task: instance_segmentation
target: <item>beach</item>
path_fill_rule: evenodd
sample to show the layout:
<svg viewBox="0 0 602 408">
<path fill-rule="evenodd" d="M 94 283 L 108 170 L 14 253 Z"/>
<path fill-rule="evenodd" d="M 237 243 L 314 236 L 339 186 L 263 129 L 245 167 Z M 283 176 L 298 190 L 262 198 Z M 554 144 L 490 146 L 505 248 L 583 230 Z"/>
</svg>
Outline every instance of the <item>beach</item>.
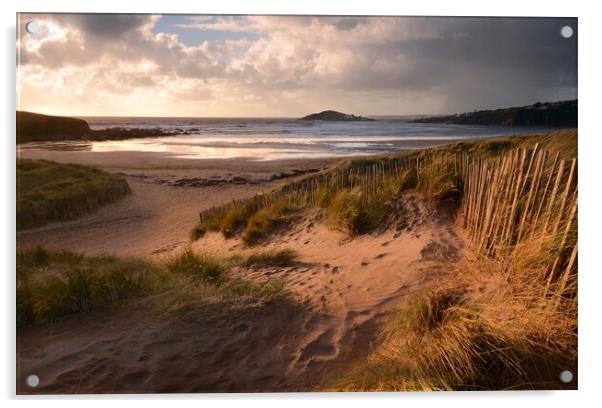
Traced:
<svg viewBox="0 0 602 408">
<path fill-rule="evenodd" d="M 299 255 L 299 261 L 290 267 L 238 271 L 247 279 L 260 282 L 281 278 L 292 295 L 287 303 L 254 312 L 243 308 L 237 313 L 192 307 L 169 317 L 144 305 L 134 306 L 125 316 L 117 310 L 77 317 L 52 324 L 25 328 L 19 332 L 20 373 L 35 372 L 45 380 L 40 392 L 157 392 L 300 391 L 322 386 L 336 373 L 374 349 L 379 327 L 389 312 L 399 307 L 407 296 L 430 280 L 441 277 L 436 265 L 446 261 L 424 250 L 429 244 L 449 249 L 448 255 L 457 260 L 465 244 L 449 221 L 442 220 L 425 207 L 417 196 L 409 194 L 398 211 L 405 214 L 404 220 L 382 234 L 349 240 L 344 233 L 331 230 L 310 216 L 261 249 L 293 248 Z M 227 159 L 211 161 L 166 158 L 147 161 L 143 156 L 129 153 L 34 152 L 22 151 L 23 158 L 43 158 L 95 166 L 111 172 L 125 175 L 132 191 L 131 195 L 79 219 L 18 232 L 17 241 L 20 248 L 37 245 L 91 255 L 135 256 L 165 259 L 187 248 L 200 252 L 224 255 L 251 252 L 237 239 L 226 239 L 214 233 L 194 242 L 190 241 L 189 232 L 198 220 L 200 211 L 269 190 L 281 184 L 336 164 L 340 159 L 310 159 L 291 161 L 258 161 Z"/>
<path fill-rule="evenodd" d="M 104 254 L 150 256 L 170 254 L 188 245 L 190 232 L 199 218 L 199 213 L 209 207 L 226 203 L 237 198 L 245 198 L 272 188 L 284 181 L 317 171 L 335 163 L 337 159 L 313 159 L 286 161 L 256 161 L 235 159 L 191 160 L 174 158 L 158 153 L 115 152 L 103 153 L 64 151 L 23 150 L 19 157 L 88 165 L 125 176 L 133 193 L 117 203 L 101 208 L 94 213 L 72 221 L 54 223 L 43 227 L 19 231 L 17 235 L 18 246 L 43 245 L 58 249 L 67 249 L 88 254 Z"/>
<path fill-rule="evenodd" d="M 343 233 L 332 230 L 309 218 L 263 249 L 293 248 L 299 255 L 299 262 L 289 268 L 264 268 L 254 271 L 242 271 L 244 278 L 259 282 L 276 278 L 283 279 L 292 296 L 291 301 L 277 309 L 269 308 L 257 314 L 246 311 L 216 323 L 220 313 L 195 310 L 184 311 L 169 319 L 145 306 L 136 307 L 125 316 L 117 311 L 67 320 L 53 325 L 27 328 L 20 331 L 19 343 L 21 372 L 35 372 L 45 377 L 47 385 L 40 392 L 127 392 L 288 391 L 309 390 L 372 349 L 381 320 L 426 278 L 418 272 L 424 268 L 422 249 L 433 240 L 451 242 L 455 253 L 465 245 L 448 222 L 441 225 L 416 196 L 408 196 L 405 223 L 376 238 L 371 236 L 349 241 Z M 50 249 L 64 249 L 88 255 L 138 256 L 163 260 L 188 248 L 199 252 L 225 255 L 250 253 L 238 239 L 226 239 L 214 233 L 192 243 L 190 233 L 203 210 L 270 190 L 281 184 L 335 165 L 341 158 L 281 160 L 218 159 L 214 160 L 188 160 L 159 153 L 52 151 L 23 149 L 19 157 L 82 164 L 124 175 L 133 193 L 125 198 L 73 221 L 60 222 L 17 232 L 18 248 L 40 245 Z M 46 356 L 41 359 L 31 354 L 34 349 Z M 189 383 L 182 379 L 194 375 L 195 381 Z M 122 353 L 127 350 L 129 357 L 124 361 Z"/>
<path fill-rule="evenodd" d="M 445 211 L 434 207 L 412 188 L 395 197 L 392 212 L 382 228 L 353 237 L 339 225 L 329 223 L 320 210 L 308 210 L 259 246 L 249 247 L 240 235 L 227 238 L 221 232 L 209 232 L 193 241 L 190 234 L 204 210 L 261 193 L 341 164 L 341 157 L 270 160 L 234 158 L 192 160 L 158 152 L 107 152 L 31 149 L 19 150 L 19 157 L 82 164 L 125 176 L 133 193 L 78 219 L 17 231 L 18 249 L 42 245 L 50 250 L 67 250 L 90 256 L 137 257 L 163 263 L 189 249 L 194 253 L 238 259 L 262 252 L 294 250 L 295 260 L 282 265 L 234 266 L 228 276 L 265 286 L 279 281 L 287 294 L 285 300 L 265 303 L 258 299 L 187 298 L 178 307 L 166 306 L 159 295 L 95 311 L 60 319 L 52 323 L 31 325 L 18 329 L 18 384 L 24 384 L 28 373 L 35 372 L 43 380 L 35 393 L 261 392 L 341 389 L 336 380 L 346 376 L 375 353 L 380 356 L 390 340 L 383 331 L 411 299 L 433 289 L 455 293 L 458 287 L 475 301 L 496 304 L 489 295 L 509 291 L 506 274 L 482 273 L 483 262 L 470 247 L 467 232 Z M 28 393 L 33 390 L 21 387 L 18 393 Z M 561 132 L 549 140 L 560 140 Z M 576 131 L 565 137 L 575 138 Z"/>
<path fill-rule="evenodd" d="M 546 130 L 540 127 L 463 126 L 440 124 L 415 124 L 402 119 L 386 119 L 366 123 L 306 122 L 290 119 L 111 118 L 110 118 L 86 118 L 93 130 L 100 130 L 118 127 L 124 129 L 159 129 L 164 132 L 192 132 L 176 136 L 139 138 L 111 141 L 73 141 L 28 143 L 17 145 L 17 158 L 40 159 L 91 166 L 113 173 L 125 175 L 133 193 L 125 199 L 77 220 L 48 225 L 40 228 L 17 232 L 18 246 L 45 245 L 93 254 L 166 255 L 188 245 L 189 232 L 198 220 L 198 214 L 205 209 L 272 189 L 279 184 L 326 168 L 346 159 L 408 151 L 463 141 L 492 138 L 521 132 L 527 134 Z"/>
<path fill-rule="evenodd" d="M 12 306 L 16 335 L 14 384 L 18 395 L 335 392 L 570 390 L 578 389 L 579 201 L 577 55 L 577 18 L 472 17 L 210 14 L 16 13 L 16 115 L 6 123 L 15 125 L 15 244 Z"/>
</svg>

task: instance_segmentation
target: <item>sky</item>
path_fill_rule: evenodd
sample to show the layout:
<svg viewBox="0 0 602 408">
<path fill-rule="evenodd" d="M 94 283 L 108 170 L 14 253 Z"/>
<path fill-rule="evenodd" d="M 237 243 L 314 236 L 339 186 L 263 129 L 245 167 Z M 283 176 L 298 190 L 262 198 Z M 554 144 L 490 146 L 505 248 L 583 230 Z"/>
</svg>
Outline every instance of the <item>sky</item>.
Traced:
<svg viewBox="0 0 602 408">
<path fill-rule="evenodd" d="M 150 15 L 86 14 L 19 14 L 17 24 L 17 109 L 43 113 L 73 116 L 271 117 L 296 117 L 328 109 L 362 115 L 405 115 L 454 113 L 577 98 L 577 19 L 571 18 L 365 17 Z M 26 32 L 25 23 L 35 21 L 39 28 L 35 34 Z M 568 39 L 561 36 L 561 28 L 569 25 L 575 34 Z"/>
</svg>

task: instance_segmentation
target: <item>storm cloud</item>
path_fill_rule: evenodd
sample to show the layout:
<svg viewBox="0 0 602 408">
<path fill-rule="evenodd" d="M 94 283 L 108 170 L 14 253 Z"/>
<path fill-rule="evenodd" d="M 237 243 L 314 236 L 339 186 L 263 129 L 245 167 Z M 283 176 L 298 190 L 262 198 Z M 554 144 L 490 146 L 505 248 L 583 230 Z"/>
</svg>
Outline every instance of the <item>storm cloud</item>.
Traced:
<svg viewBox="0 0 602 408">
<path fill-rule="evenodd" d="M 52 113 L 88 115 L 241 116 L 294 116 L 329 108 L 361 114 L 390 114 L 449 113 L 577 97 L 577 19 L 568 18 L 313 17 L 305 16 L 168 16 L 177 23 L 167 25 L 156 15 L 64 14 L 22 15 L 19 24 L 35 19 L 43 28 L 33 36 L 24 32 L 18 40 L 19 62 L 19 102 L 21 108 Z M 571 25 L 575 34 L 568 40 L 560 35 L 561 27 Z"/>
</svg>

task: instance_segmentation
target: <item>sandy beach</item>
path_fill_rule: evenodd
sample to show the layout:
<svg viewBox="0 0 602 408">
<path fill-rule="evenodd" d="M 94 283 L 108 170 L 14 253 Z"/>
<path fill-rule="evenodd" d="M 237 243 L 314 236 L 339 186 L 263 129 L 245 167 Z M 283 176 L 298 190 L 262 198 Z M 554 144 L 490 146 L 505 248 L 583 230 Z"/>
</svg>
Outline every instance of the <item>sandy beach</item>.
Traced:
<svg viewBox="0 0 602 408">
<path fill-rule="evenodd" d="M 494 294 L 500 294 L 502 305 L 513 290 L 505 274 L 487 272 L 482 259 L 470 247 L 467 233 L 443 207 L 435 209 L 417 189 L 404 190 L 392 200 L 394 207 L 383 227 L 355 237 L 326 222 L 318 207 L 304 212 L 301 218 L 275 233 L 258 247 L 248 248 L 240 235 L 228 238 L 218 232 L 209 232 L 194 242 L 189 236 L 203 210 L 272 189 L 280 184 L 335 165 L 340 159 L 271 160 L 267 161 L 237 159 L 189 160 L 158 153 L 51 151 L 23 150 L 20 157 L 83 164 L 125 176 L 133 192 L 119 201 L 73 221 L 52 223 L 40 228 L 20 230 L 17 235 L 18 249 L 37 245 L 91 255 L 136 256 L 162 263 L 185 250 L 224 257 L 244 257 L 259 251 L 294 249 L 297 259 L 285 266 L 235 266 L 231 276 L 260 284 L 281 281 L 288 297 L 281 302 L 262 304 L 237 300 L 218 303 L 192 301 L 174 311 L 162 308 L 161 302 L 139 300 L 18 329 L 18 393 L 101 393 L 317 391 L 336 388 L 333 382 L 376 353 L 387 356 L 389 338 L 382 333 L 393 317 L 408 304 L 409 299 L 430 289 L 461 291 L 477 301 L 491 302 L 495 311 Z M 42 379 L 36 390 L 23 386 L 28 374 L 35 373 Z"/>
<path fill-rule="evenodd" d="M 400 305 L 408 294 L 444 273 L 438 264 L 460 261 L 464 243 L 451 223 L 430 212 L 416 195 L 411 194 L 400 201 L 398 212 L 405 214 L 404 219 L 384 232 L 350 240 L 342 233 L 329 229 L 311 216 L 275 238 L 263 249 L 291 248 L 299 253 L 298 262 L 290 268 L 261 268 L 254 271 L 243 270 L 246 278 L 260 282 L 275 278 L 281 278 L 293 296 L 287 304 L 253 313 L 245 308 L 238 314 L 194 309 L 181 312 L 169 318 L 143 306 L 130 308 L 126 316 L 118 310 L 71 318 L 53 324 L 25 328 L 19 331 L 19 372 L 23 375 L 34 371 L 43 378 L 43 385 L 35 392 L 158 392 L 295 391 L 319 389 L 338 372 L 373 349 L 379 327 L 386 315 Z M 190 247 L 196 251 L 220 254 L 244 254 L 246 250 L 239 239 L 226 239 L 214 232 L 191 244 L 188 234 L 197 221 L 199 211 L 272 188 L 283 182 L 334 164 L 337 159 L 278 161 L 156 159 L 149 161 L 142 155 L 125 153 L 37 152 L 22 151 L 21 157 L 46 159 L 90 165 L 126 176 L 133 193 L 128 197 L 74 221 L 56 223 L 18 233 L 18 247 L 38 245 L 84 253 L 146 256 L 161 259 Z"/>
<path fill-rule="evenodd" d="M 105 254 L 146 256 L 165 255 L 183 248 L 188 244 L 190 231 L 198 220 L 199 212 L 212 206 L 222 204 L 237 198 L 244 198 L 275 187 L 280 183 L 324 168 L 339 160 L 333 159 L 310 159 L 291 161 L 257 161 L 236 159 L 206 160 L 190 160 L 173 158 L 162 154 L 127 152 L 114 152 L 100 153 L 69 151 L 46 151 L 22 150 L 19 157 L 89 165 L 111 172 L 125 175 L 133 194 L 118 202 L 102 208 L 94 213 L 72 221 L 54 223 L 43 227 L 19 231 L 17 235 L 18 247 L 42 245 L 57 249 L 67 249 L 88 254 Z"/>
</svg>

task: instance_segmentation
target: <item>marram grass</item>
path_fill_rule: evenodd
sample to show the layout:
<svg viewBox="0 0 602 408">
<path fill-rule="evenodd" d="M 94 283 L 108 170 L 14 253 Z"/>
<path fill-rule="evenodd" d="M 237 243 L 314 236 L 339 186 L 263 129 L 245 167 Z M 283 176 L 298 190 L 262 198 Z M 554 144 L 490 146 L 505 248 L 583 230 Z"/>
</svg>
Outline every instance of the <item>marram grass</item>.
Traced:
<svg viewBox="0 0 602 408">
<path fill-rule="evenodd" d="M 50 322 L 69 315 L 85 313 L 136 300 L 146 301 L 152 306 L 154 301 L 161 302 L 160 308 L 166 311 L 188 306 L 196 302 L 207 302 L 234 299 L 251 298 L 264 303 L 284 298 L 286 294 L 283 283 L 277 280 L 259 283 L 234 276 L 230 271 L 235 265 L 246 267 L 259 264 L 282 265 L 294 259 L 294 253 L 287 250 L 249 255 L 241 262 L 233 258 L 223 258 L 186 250 L 162 262 L 151 261 L 138 258 L 128 258 L 104 255 L 88 257 L 68 251 L 56 251 L 37 247 L 17 251 L 17 326 L 24 326 L 29 324 Z"/>
</svg>

